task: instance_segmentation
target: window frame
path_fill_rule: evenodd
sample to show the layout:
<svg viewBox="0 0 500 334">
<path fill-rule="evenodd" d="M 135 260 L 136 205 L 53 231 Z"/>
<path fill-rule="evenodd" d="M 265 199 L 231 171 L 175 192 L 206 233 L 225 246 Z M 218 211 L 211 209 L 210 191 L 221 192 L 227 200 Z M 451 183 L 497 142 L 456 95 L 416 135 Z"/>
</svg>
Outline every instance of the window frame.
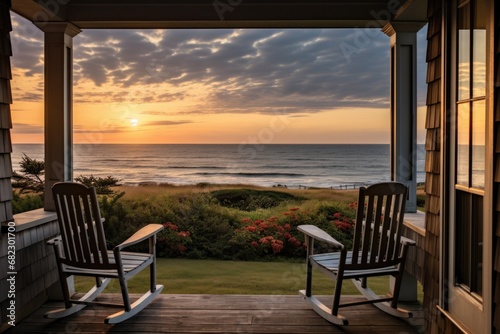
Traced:
<svg viewBox="0 0 500 334">
<path fill-rule="evenodd" d="M 458 100 L 458 0 L 445 2 L 443 10 L 443 21 L 442 58 L 444 63 L 442 69 L 442 90 L 443 94 L 442 105 L 442 136 L 450 140 L 443 140 L 441 154 L 443 163 L 441 167 L 443 192 L 441 200 L 442 226 L 440 249 L 440 256 L 442 263 L 440 270 L 440 301 L 438 306 L 454 323 L 472 332 L 491 333 L 492 327 L 492 292 L 493 222 L 493 149 L 491 149 L 493 142 L 493 104 L 493 81 L 489 69 L 494 67 L 492 53 L 494 43 L 492 39 L 493 23 L 493 11 L 487 11 L 490 16 L 486 18 L 486 56 L 485 109 L 485 149 L 484 188 L 480 189 L 457 184 L 457 170 L 456 166 L 457 156 L 457 116 L 459 102 L 467 101 L 471 106 L 474 101 L 483 99 L 474 98 L 463 100 Z M 455 283 L 456 217 L 456 190 L 467 192 L 472 195 L 481 195 L 483 202 L 483 234 L 482 260 L 483 258 L 482 297 L 470 292 L 461 285 Z M 486 9 L 493 8 L 493 1 L 485 0 Z M 472 3 L 477 0 L 464 0 L 461 4 L 468 2 Z M 468 134 L 473 135 L 472 130 Z M 474 77 L 471 72 L 470 78 Z"/>
</svg>

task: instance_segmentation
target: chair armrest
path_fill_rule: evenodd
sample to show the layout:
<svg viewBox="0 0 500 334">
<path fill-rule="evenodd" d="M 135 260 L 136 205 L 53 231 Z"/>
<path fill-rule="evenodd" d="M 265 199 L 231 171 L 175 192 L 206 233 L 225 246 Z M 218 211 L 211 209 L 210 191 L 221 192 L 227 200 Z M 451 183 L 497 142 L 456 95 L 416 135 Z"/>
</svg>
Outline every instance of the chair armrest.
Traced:
<svg viewBox="0 0 500 334">
<path fill-rule="evenodd" d="M 401 242 L 403 245 L 414 246 L 416 245 L 416 242 L 414 240 L 401 236 Z"/>
<path fill-rule="evenodd" d="M 297 227 L 297 229 L 306 235 L 313 238 L 313 239 L 325 242 L 335 247 L 340 249 L 344 249 L 344 245 L 336 240 L 323 230 L 314 225 L 301 225 Z"/>
<path fill-rule="evenodd" d="M 126 247 L 136 244 L 153 236 L 165 228 L 160 224 L 150 224 L 145 226 L 136 232 L 130 237 L 126 240 L 120 244 L 114 247 L 115 250 L 120 250 Z"/>
</svg>

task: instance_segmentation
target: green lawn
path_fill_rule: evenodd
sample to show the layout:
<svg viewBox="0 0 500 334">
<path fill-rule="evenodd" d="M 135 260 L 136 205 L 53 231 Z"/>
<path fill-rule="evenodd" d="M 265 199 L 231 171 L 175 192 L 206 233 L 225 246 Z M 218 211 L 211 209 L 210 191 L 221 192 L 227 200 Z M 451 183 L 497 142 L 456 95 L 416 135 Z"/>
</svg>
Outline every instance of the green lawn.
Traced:
<svg viewBox="0 0 500 334">
<path fill-rule="evenodd" d="M 207 260 L 169 259 L 159 258 L 157 264 L 157 282 L 165 286 L 163 293 L 172 294 L 237 294 L 290 295 L 297 294 L 299 289 L 305 289 L 305 263 L 275 262 L 255 262 Z M 313 290 L 315 294 L 333 294 L 333 281 L 316 271 L 313 275 Z M 149 287 L 149 270 L 146 269 L 129 281 L 129 289 L 131 293 L 141 293 L 147 291 Z M 377 278 L 369 278 L 369 285 L 376 293 L 385 294 L 388 290 L 388 277 Z M 84 292 L 90 288 L 94 281 L 88 278 L 76 277 L 75 282 L 77 292 Z M 358 294 L 357 290 L 350 281 L 344 281 L 343 294 Z M 107 292 L 120 293 L 118 281 L 114 280 L 107 289 Z"/>
</svg>

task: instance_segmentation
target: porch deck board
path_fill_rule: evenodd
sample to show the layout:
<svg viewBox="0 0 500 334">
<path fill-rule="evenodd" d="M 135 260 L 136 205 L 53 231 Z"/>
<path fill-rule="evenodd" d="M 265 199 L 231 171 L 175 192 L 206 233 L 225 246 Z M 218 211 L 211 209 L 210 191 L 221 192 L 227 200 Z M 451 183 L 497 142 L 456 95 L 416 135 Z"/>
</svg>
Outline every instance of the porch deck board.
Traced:
<svg viewBox="0 0 500 334">
<path fill-rule="evenodd" d="M 48 302 L 27 318 L 8 331 L 8 333 L 126 333 L 245 333 L 306 333 L 418 333 L 422 320 L 417 305 L 408 305 L 417 310 L 415 318 L 407 321 L 389 316 L 371 305 L 365 305 L 341 309 L 341 313 L 349 319 L 351 325 L 343 327 L 332 325 L 313 312 L 308 304 L 299 296 L 257 295 L 186 295 L 162 294 L 151 303 L 147 308 L 131 319 L 115 325 L 103 324 L 104 318 L 120 309 L 98 306 L 89 306 L 75 315 L 56 320 L 42 318 L 47 311 L 62 306 L 61 302 Z M 117 294 L 104 294 L 98 300 L 109 302 L 121 302 L 121 296 Z M 345 297 L 344 301 L 353 301 L 361 297 Z"/>
</svg>

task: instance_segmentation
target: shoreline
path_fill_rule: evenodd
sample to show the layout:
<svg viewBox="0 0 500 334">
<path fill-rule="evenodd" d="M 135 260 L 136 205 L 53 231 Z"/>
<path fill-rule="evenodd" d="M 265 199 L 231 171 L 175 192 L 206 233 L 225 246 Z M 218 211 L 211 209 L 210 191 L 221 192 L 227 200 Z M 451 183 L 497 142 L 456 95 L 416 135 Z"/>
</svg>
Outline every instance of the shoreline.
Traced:
<svg viewBox="0 0 500 334">
<path fill-rule="evenodd" d="M 163 187 L 180 188 L 184 187 L 207 188 L 243 188 L 284 189 L 313 190 L 355 190 L 361 187 L 366 187 L 370 184 L 343 184 L 335 186 L 326 187 L 318 186 L 307 186 L 303 185 L 293 186 L 288 186 L 284 184 L 275 184 L 271 186 L 253 184 L 235 183 L 212 183 L 206 182 L 186 184 L 177 184 L 166 182 L 140 181 L 142 182 L 128 182 L 120 183 L 118 187 Z"/>
</svg>

